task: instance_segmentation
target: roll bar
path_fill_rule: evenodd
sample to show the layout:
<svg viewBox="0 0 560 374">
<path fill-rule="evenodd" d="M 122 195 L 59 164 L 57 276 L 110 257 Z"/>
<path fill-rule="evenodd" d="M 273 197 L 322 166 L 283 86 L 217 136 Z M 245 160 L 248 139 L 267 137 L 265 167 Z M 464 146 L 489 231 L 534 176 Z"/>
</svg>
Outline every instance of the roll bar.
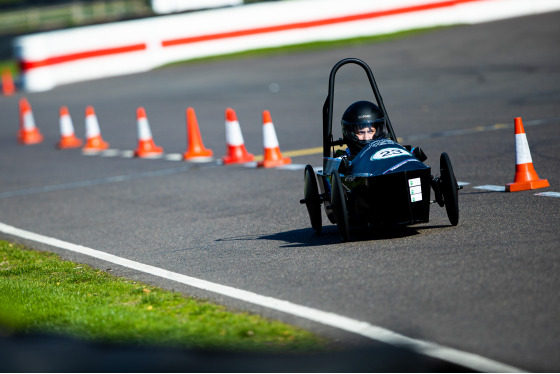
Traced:
<svg viewBox="0 0 560 374">
<path fill-rule="evenodd" d="M 323 157 L 331 157 L 331 146 L 340 145 L 344 144 L 342 139 L 333 142 L 332 133 L 332 123 L 334 95 L 335 76 L 340 67 L 346 64 L 352 63 L 361 66 L 367 74 L 370 84 L 375 96 L 378 105 L 384 115 L 385 127 L 391 140 L 397 141 L 397 139 L 394 132 L 387 112 L 384 105 L 376 83 L 370 68 L 364 61 L 356 58 L 347 58 L 338 62 L 331 70 L 329 81 L 328 95 L 323 106 Z"/>
</svg>

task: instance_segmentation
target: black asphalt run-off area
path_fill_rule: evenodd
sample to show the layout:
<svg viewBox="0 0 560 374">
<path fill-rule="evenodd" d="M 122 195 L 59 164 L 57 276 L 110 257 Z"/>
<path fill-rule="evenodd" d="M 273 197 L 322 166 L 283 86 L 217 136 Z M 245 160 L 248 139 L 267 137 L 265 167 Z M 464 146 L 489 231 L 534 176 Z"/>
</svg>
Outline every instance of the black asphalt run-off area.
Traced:
<svg viewBox="0 0 560 374">
<path fill-rule="evenodd" d="M 526 371 L 560 371 L 560 233 L 560 199 L 535 193 L 560 190 L 560 12 L 469 26 L 457 26 L 374 44 L 177 65 L 147 73 L 61 86 L 49 92 L 26 94 L 45 141 L 37 146 L 17 145 L 18 101 L 22 94 L 0 98 L 0 222 L 12 226 L 168 270 L 366 322 L 408 336 L 479 355 Z M 303 171 L 199 165 L 163 159 L 151 160 L 82 155 L 80 150 L 55 150 L 59 138 L 58 111 L 63 104 L 69 107 L 77 134 L 83 138 L 85 106 L 94 105 L 103 137 L 116 150 L 133 150 L 136 146 L 136 107 L 145 106 L 155 142 L 169 154 L 186 151 L 185 108 L 194 107 L 204 144 L 218 158 L 225 154 L 224 110 L 228 107 L 235 108 L 249 153 L 263 154 L 261 112 L 270 110 L 282 152 L 321 147 L 321 113 L 332 65 L 346 57 L 362 58 L 372 68 L 397 136 L 422 147 L 434 174 L 438 174 L 440 153 L 449 153 L 458 181 L 469 183 L 459 192 L 460 223 L 452 228 L 442 207 L 431 205 L 430 222 L 394 232 L 351 231 L 352 241 L 342 244 L 336 229 L 323 214 L 324 234 L 314 236 L 305 207 L 298 203 L 303 196 Z M 119 274 L 293 323 L 337 339 L 343 345 L 362 350 L 382 345 L 346 332 L 62 250 L 24 240 L 35 248 L 58 252 L 67 257 Z M 515 170 L 515 141 L 513 119 L 522 116 L 534 165 L 539 177 L 549 179 L 549 189 L 511 193 L 475 189 L 483 185 L 503 186 L 513 181 Z M 335 125 L 345 107 L 357 100 L 373 98 L 364 73 L 358 67 L 344 66 L 337 76 L 335 96 Z M 349 363 L 339 371 L 415 371 L 408 366 L 353 366 Z M 321 165 L 321 154 L 293 157 L 295 164 Z M 314 367 L 279 367 L 279 371 L 329 370 L 317 362 Z M 442 367 L 418 365 L 419 370 L 437 371 Z M 444 136 L 448 130 L 475 129 Z"/>
</svg>

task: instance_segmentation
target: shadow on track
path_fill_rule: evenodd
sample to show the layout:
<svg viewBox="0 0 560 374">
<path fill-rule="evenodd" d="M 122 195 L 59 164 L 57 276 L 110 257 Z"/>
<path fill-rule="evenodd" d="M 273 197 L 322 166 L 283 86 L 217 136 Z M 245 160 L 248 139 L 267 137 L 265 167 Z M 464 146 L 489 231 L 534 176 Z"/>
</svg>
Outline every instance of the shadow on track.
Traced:
<svg viewBox="0 0 560 374">
<path fill-rule="evenodd" d="M 323 227 L 322 234 L 317 234 L 310 228 L 298 229 L 258 236 L 254 235 L 242 236 L 218 239 L 217 241 L 235 241 L 258 240 L 267 240 L 278 241 L 288 243 L 279 247 L 286 248 L 309 247 L 317 246 L 334 245 L 341 243 L 341 238 L 335 225 Z M 371 230 L 360 228 L 355 228 L 351 230 L 351 242 L 387 240 L 409 237 L 419 235 L 421 230 L 428 230 L 452 227 L 449 225 L 429 225 L 431 226 L 399 227 L 384 227 Z"/>
</svg>

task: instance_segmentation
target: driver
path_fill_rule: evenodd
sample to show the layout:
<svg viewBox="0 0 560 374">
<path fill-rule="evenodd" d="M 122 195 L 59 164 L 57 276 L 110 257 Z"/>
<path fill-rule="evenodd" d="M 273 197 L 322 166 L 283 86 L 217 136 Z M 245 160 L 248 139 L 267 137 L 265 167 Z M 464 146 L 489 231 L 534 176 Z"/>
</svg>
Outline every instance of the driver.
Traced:
<svg viewBox="0 0 560 374">
<path fill-rule="evenodd" d="M 378 106 L 368 101 L 359 101 L 350 105 L 343 114 L 341 122 L 342 128 L 343 140 L 348 146 L 346 153 L 352 157 L 358 154 L 363 148 L 366 145 L 375 139 L 381 138 L 385 136 L 384 126 L 385 120 L 385 116 Z"/>
<path fill-rule="evenodd" d="M 349 160 L 353 159 L 366 145 L 377 139 L 384 138 L 386 134 L 385 131 L 385 123 L 386 119 L 382 110 L 376 105 L 368 101 L 357 101 L 349 106 L 344 113 L 341 120 L 343 139 L 344 143 L 349 147 L 344 151 L 339 150 L 335 152 L 335 157 L 345 157 Z M 404 146 L 408 151 L 422 162 L 426 160 L 427 158 L 423 151 L 418 147 Z"/>
</svg>

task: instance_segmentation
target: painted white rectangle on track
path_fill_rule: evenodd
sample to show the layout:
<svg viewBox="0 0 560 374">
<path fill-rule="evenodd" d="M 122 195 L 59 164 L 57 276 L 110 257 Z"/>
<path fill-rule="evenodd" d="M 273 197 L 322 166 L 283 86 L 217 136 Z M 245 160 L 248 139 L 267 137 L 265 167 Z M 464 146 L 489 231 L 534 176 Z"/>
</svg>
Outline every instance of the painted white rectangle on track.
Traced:
<svg viewBox="0 0 560 374">
<path fill-rule="evenodd" d="M 554 192 L 550 191 L 548 192 L 537 193 L 534 195 L 540 196 L 544 196 L 560 198 L 560 193 L 558 192 Z"/>
<path fill-rule="evenodd" d="M 117 149 L 110 149 L 103 151 L 99 154 L 103 157 L 114 157 L 121 156 L 121 151 Z"/>
<path fill-rule="evenodd" d="M 462 351 L 425 341 L 414 339 L 375 325 L 336 314 L 292 303 L 288 301 L 278 299 L 192 277 L 130 260 L 101 251 L 16 228 L 0 222 L 0 232 L 10 235 L 85 255 L 118 265 L 211 292 L 299 317 L 356 334 L 391 345 L 405 347 L 425 355 L 457 364 L 476 371 L 489 372 L 523 372 L 519 369 L 475 354 Z"/>
<path fill-rule="evenodd" d="M 171 153 L 173 154 L 168 154 L 164 156 L 165 159 L 171 161 L 183 161 L 183 155 L 178 153 Z"/>
</svg>

